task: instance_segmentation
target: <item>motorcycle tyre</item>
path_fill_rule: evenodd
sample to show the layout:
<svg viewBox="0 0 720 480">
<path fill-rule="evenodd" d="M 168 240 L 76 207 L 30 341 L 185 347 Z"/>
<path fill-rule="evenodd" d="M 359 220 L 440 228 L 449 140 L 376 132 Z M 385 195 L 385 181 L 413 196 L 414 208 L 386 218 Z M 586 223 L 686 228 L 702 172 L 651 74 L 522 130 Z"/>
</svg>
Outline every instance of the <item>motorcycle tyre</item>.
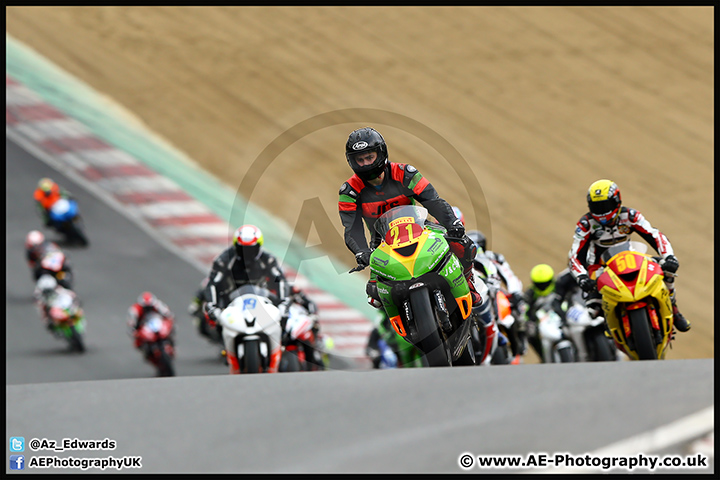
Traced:
<svg viewBox="0 0 720 480">
<path fill-rule="evenodd" d="M 68 222 L 67 226 L 67 230 L 68 240 L 76 243 L 83 247 L 89 246 L 89 242 L 81 226 L 76 221 Z"/>
<path fill-rule="evenodd" d="M 605 336 L 603 329 L 599 328 L 595 328 L 591 335 L 586 339 L 593 353 L 593 357 L 589 361 L 617 361 L 617 356 L 614 350 L 615 350 L 614 343 Z"/>
<path fill-rule="evenodd" d="M 646 309 L 642 308 L 628 311 L 629 320 L 631 328 L 632 335 L 634 339 L 635 349 L 639 360 L 657 360 L 657 353 L 650 325 L 650 321 Z"/>
<path fill-rule="evenodd" d="M 262 361 L 259 348 L 259 344 L 257 340 L 249 340 L 244 343 L 244 356 L 243 360 L 244 366 L 244 373 L 253 374 L 258 373 L 262 373 Z"/>
<path fill-rule="evenodd" d="M 574 354 L 572 348 L 563 348 L 558 351 L 561 363 L 571 363 L 575 362 Z"/>
<path fill-rule="evenodd" d="M 472 339 L 470 339 L 467 344 L 463 352 L 456 361 L 453 362 L 452 366 L 475 366 L 477 363 L 475 357 L 475 353 L 472 344 Z"/>
<path fill-rule="evenodd" d="M 282 354 L 278 371 L 281 372 L 298 372 L 303 370 L 301 366 L 300 361 L 298 357 L 294 352 L 284 351 Z"/>
<path fill-rule="evenodd" d="M 420 340 L 418 345 L 423 354 L 423 365 L 430 367 L 444 367 L 451 366 L 450 354 L 438 331 L 438 324 L 434 310 L 431 305 L 428 292 L 424 289 L 419 289 L 411 292 L 409 296 L 410 304 L 417 327 Z"/>
<path fill-rule="evenodd" d="M 164 377 L 170 377 L 175 376 L 174 367 L 171 359 L 168 353 L 163 349 L 160 354 L 160 357 L 158 361 L 158 366 L 159 376 Z"/>
<path fill-rule="evenodd" d="M 83 339 L 81 334 L 77 330 L 75 326 L 71 326 L 68 338 L 70 345 L 71 350 L 76 352 L 81 353 L 85 352 L 85 347 Z"/>
<path fill-rule="evenodd" d="M 507 345 L 498 345 L 495 350 L 492 354 L 491 361 L 491 365 L 506 365 L 510 363 L 510 358 L 508 353 L 508 349 Z"/>
</svg>

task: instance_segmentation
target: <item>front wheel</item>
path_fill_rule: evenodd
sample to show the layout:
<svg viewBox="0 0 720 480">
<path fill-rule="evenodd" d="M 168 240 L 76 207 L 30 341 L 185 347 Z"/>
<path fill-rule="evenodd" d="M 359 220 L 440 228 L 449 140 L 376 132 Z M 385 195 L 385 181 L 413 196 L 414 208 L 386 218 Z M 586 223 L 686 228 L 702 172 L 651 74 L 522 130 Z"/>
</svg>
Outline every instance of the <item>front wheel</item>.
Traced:
<svg viewBox="0 0 720 480">
<path fill-rule="evenodd" d="M 557 342 L 552 348 L 552 361 L 555 363 L 570 363 L 575 362 L 575 349 L 573 343 L 566 339 Z"/>
<path fill-rule="evenodd" d="M 284 351 L 282 354 L 278 371 L 281 372 L 298 372 L 302 370 L 299 358 L 295 352 L 288 351 Z"/>
<path fill-rule="evenodd" d="M 634 310 L 629 310 L 628 312 L 631 329 L 631 334 L 633 337 L 635 345 L 635 350 L 640 360 L 653 360 L 657 359 L 657 353 L 651 330 L 649 317 L 645 308 Z"/>
<path fill-rule="evenodd" d="M 77 352 L 81 353 L 85 351 L 85 347 L 83 339 L 81 334 L 74 325 L 70 327 L 70 332 L 68 338 L 70 344 L 71 350 Z"/>
<path fill-rule="evenodd" d="M 451 366 L 450 354 L 438 331 L 438 325 L 433 307 L 432 307 L 428 293 L 425 289 L 418 289 L 410 293 L 409 299 L 412 312 L 418 332 L 419 338 L 419 347 L 423 354 L 423 364 L 430 367 Z"/>
<path fill-rule="evenodd" d="M 505 365 L 510 364 L 511 361 L 507 345 L 498 345 L 495 350 L 492 354 L 491 361 L 491 365 Z"/>
<path fill-rule="evenodd" d="M 589 361 L 616 361 L 617 357 L 615 350 L 614 344 L 611 339 L 605 336 L 604 329 L 601 325 L 600 327 L 595 327 L 586 332 L 585 338 L 590 354 Z"/>
<path fill-rule="evenodd" d="M 262 372 L 261 367 L 262 364 L 258 340 L 249 340 L 243 343 L 244 349 L 243 360 L 245 373 L 252 374 Z"/>
<path fill-rule="evenodd" d="M 158 362 L 158 366 L 159 376 L 164 377 L 170 377 L 175 376 L 174 368 L 172 362 L 172 360 L 167 352 L 162 348 Z"/>
</svg>

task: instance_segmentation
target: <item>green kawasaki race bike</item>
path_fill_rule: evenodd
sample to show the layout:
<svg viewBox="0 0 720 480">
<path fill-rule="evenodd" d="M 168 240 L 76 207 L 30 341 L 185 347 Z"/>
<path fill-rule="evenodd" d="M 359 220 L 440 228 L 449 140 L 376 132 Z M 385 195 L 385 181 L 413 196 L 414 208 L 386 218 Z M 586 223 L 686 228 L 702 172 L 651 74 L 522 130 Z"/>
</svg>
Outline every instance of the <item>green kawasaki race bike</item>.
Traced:
<svg viewBox="0 0 720 480">
<path fill-rule="evenodd" d="M 459 260 L 452 252 L 444 235 L 445 229 L 439 225 L 427 222 L 428 210 L 415 204 L 392 208 L 376 220 L 375 229 L 383 241 L 372 253 L 370 258 L 371 278 L 376 279 L 379 296 L 395 332 L 422 352 L 424 366 L 445 366 L 476 365 L 475 354 L 471 339 L 472 329 L 480 330 L 472 313 L 472 297 Z M 350 272 L 361 270 L 357 267 Z"/>
</svg>

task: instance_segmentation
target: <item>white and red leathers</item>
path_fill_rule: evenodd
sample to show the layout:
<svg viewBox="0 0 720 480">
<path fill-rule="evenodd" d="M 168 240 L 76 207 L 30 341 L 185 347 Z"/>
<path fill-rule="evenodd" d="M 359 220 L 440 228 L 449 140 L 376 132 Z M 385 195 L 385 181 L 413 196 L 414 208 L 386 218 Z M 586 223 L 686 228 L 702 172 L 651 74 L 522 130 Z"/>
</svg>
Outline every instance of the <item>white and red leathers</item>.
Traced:
<svg viewBox="0 0 720 480">
<path fill-rule="evenodd" d="M 569 252 L 569 268 L 575 280 L 580 275 L 587 275 L 593 278 L 591 274 L 599 268 L 600 257 L 605 250 L 614 245 L 627 240 L 632 233 L 637 233 L 650 245 L 654 247 L 658 254 L 664 259 L 668 256 L 674 254 L 672 247 L 666 236 L 651 225 L 639 211 L 622 206 L 619 214 L 613 225 L 604 226 L 592 218 L 590 212 L 583 215 L 577 223 L 572 246 Z"/>
<path fill-rule="evenodd" d="M 139 303 L 135 303 L 129 308 L 128 315 L 128 324 L 131 330 L 134 340 L 134 344 L 136 348 L 140 348 L 142 344 L 142 339 L 137 334 L 139 329 L 147 314 L 152 311 L 156 312 L 164 318 L 174 320 L 174 316 L 166 304 L 158 299 L 155 299 L 151 305 L 147 306 L 143 306 Z"/>
</svg>

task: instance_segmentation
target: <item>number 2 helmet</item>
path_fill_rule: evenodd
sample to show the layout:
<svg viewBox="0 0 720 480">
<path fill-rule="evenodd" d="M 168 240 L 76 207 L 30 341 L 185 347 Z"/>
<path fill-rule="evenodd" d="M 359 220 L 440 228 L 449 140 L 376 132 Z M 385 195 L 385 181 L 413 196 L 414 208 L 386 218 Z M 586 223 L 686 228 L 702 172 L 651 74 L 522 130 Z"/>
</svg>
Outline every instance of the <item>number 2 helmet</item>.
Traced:
<svg viewBox="0 0 720 480">
<path fill-rule="evenodd" d="M 259 257 L 264 240 L 263 234 L 259 228 L 254 225 L 247 224 L 238 228 L 235 232 L 233 238 L 233 242 L 237 255 L 244 259 L 250 260 L 254 260 Z"/>
<path fill-rule="evenodd" d="M 612 225 L 618 217 L 621 205 L 621 195 L 618 186 L 612 181 L 606 179 L 602 179 L 593 183 L 588 189 L 587 198 L 588 207 L 592 218 L 602 225 Z"/>
<path fill-rule="evenodd" d="M 381 175 L 385 168 L 388 162 L 388 156 L 387 147 L 384 139 L 381 134 L 371 127 L 364 127 L 354 131 L 349 135 L 345 148 L 347 161 L 356 175 L 365 181 L 374 179 Z M 359 165 L 357 161 L 358 156 L 368 152 L 376 152 L 377 156 L 374 162 L 368 165 Z"/>
</svg>

